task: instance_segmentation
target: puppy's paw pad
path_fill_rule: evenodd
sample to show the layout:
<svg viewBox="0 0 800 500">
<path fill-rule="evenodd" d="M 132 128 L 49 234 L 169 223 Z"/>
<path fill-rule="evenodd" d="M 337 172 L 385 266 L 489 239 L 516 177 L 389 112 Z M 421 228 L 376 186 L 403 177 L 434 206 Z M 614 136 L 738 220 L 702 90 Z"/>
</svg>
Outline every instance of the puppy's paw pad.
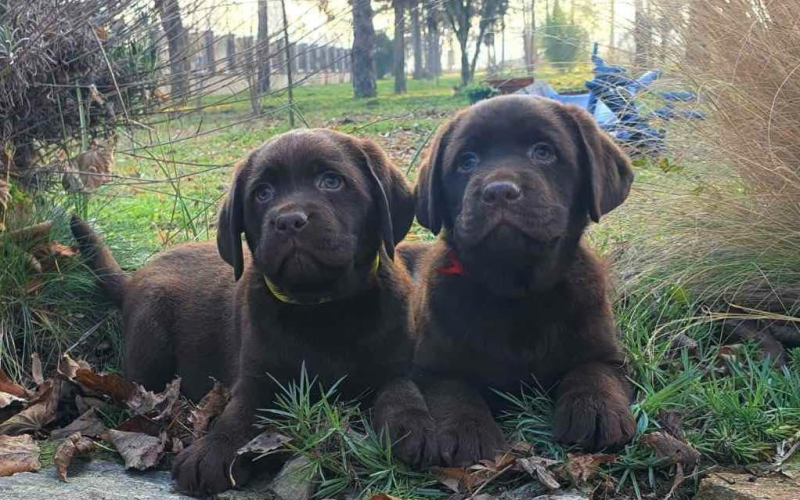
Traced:
<svg viewBox="0 0 800 500">
<path fill-rule="evenodd" d="M 194 494 L 208 494 L 222 492 L 233 487 L 230 477 L 231 468 L 235 458 L 235 449 L 226 443 L 216 442 L 203 437 L 191 446 L 179 453 L 175 460 L 172 470 L 172 478 L 178 491 Z"/>
<path fill-rule="evenodd" d="M 385 423 L 384 428 L 388 433 L 392 441 L 392 451 L 403 462 L 416 469 L 423 469 L 438 463 L 438 453 L 435 423 L 433 419 L 427 411 L 414 409 L 401 412 Z"/>
<path fill-rule="evenodd" d="M 438 428 L 438 445 L 442 463 L 447 466 L 454 466 L 461 467 L 473 465 L 483 459 L 493 460 L 497 454 L 507 448 L 507 444 L 499 427 L 492 419 L 476 419 L 468 418 L 459 420 L 443 428 Z"/>
<path fill-rule="evenodd" d="M 618 401 L 612 397 L 603 397 L 595 395 L 582 395 L 577 397 L 563 398 L 557 403 L 553 428 L 553 436 L 560 442 L 571 444 L 576 444 L 589 451 L 594 451 L 605 448 L 612 448 L 621 446 L 629 442 L 635 434 L 636 425 L 628 405 L 623 401 Z"/>
</svg>

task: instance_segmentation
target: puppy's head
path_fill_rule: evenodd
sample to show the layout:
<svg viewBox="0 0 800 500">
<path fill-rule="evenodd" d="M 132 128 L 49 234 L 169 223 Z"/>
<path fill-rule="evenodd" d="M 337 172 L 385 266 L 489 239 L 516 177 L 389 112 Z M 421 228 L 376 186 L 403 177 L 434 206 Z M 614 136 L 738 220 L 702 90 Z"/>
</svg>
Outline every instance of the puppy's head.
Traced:
<svg viewBox="0 0 800 500">
<path fill-rule="evenodd" d="M 289 132 L 275 137 L 250 153 L 237 167 L 231 188 L 219 214 L 217 243 L 224 260 L 233 266 L 236 279 L 242 276 L 244 265 L 241 237 L 243 232 L 253 258 L 253 264 L 257 270 L 285 289 L 299 293 L 329 291 L 340 286 L 354 270 L 371 264 L 382 243 L 389 257 L 393 256 L 394 244 L 404 237 L 413 219 L 413 198 L 405 178 L 391 164 L 381 149 L 373 142 L 328 130 L 315 129 Z"/>
<path fill-rule="evenodd" d="M 599 130 L 591 116 L 581 109 L 562 105 L 554 101 L 520 96 L 506 96 L 485 101 L 462 112 L 440 129 L 422 166 L 417 187 L 417 216 L 421 224 L 437 234 L 443 227 L 465 261 L 496 261 L 530 267 L 531 262 L 549 262 L 576 245 L 589 219 L 596 221 L 622 203 L 628 194 L 633 176 L 628 159 L 612 141 Z"/>
</svg>

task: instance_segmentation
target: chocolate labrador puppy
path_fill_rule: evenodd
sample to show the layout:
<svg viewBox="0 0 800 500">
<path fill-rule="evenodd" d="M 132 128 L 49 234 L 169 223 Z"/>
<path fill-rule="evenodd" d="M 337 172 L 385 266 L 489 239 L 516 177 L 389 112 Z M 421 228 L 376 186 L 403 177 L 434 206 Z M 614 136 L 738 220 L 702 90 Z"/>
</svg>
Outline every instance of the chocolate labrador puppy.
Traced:
<svg viewBox="0 0 800 500">
<path fill-rule="evenodd" d="M 419 222 L 441 238 L 425 251 L 399 249 L 404 258 L 412 258 L 418 283 L 411 300 L 413 326 L 418 336 L 414 359 L 417 388 L 407 384 L 383 395 L 377 413 L 394 439 L 400 438 L 398 454 L 413 465 L 467 465 L 491 458 L 506 445 L 493 416 L 502 406 L 492 389 L 515 392 L 533 375 L 540 386 L 555 390 L 556 406 L 553 428 L 554 438 L 592 450 L 620 445 L 630 440 L 636 428 L 629 409 L 630 395 L 622 370 L 623 356 L 616 344 L 614 319 L 607 295 L 607 276 L 599 259 L 581 242 L 585 227 L 624 202 L 634 177 L 627 157 L 596 125 L 588 112 L 549 100 L 509 95 L 485 101 L 462 112 L 440 128 L 422 166 L 416 188 L 416 211 Z"/>
<path fill-rule="evenodd" d="M 354 398 L 382 386 L 408 366 L 413 350 L 407 322 L 407 301 L 411 278 L 392 261 L 394 245 L 405 236 L 413 220 L 414 200 L 406 180 L 375 143 L 327 130 L 294 131 L 275 137 L 250 153 L 236 168 L 231 188 L 219 214 L 217 244 L 184 244 L 161 255 L 128 279 L 108 251 L 84 222 L 74 219 L 72 229 L 109 296 L 123 308 L 126 341 L 125 374 L 150 389 L 160 389 L 177 374 L 182 377 L 185 394 L 197 401 L 211 386 L 211 376 L 232 385 L 232 399 L 209 433 L 178 454 L 172 474 L 180 490 L 193 493 L 210 493 L 230 489 L 229 470 L 239 485 L 249 476 L 248 465 L 234 460 L 236 451 L 252 437 L 255 410 L 269 406 L 278 387 L 271 377 L 283 382 L 297 378 L 304 361 L 308 371 L 328 386 L 347 375 L 339 390 L 344 398 Z M 241 235 L 245 237 L 249 252 L 243 251 Z"/>
</svg>

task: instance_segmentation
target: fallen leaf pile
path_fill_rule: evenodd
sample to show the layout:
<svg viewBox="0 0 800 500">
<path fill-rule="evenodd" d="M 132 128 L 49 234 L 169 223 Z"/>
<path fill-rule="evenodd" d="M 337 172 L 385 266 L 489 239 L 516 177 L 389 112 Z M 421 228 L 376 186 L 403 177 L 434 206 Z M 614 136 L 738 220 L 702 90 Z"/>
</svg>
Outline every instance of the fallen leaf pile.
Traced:
<svg viewBox="0 0 800 500">
<path fill-rule="evenodd" d="M 53 223 L 49 221 L 8 232 L 5 242 L 20 249 L 24 252 L 26 268 L 30 275 L 37 275 L 47 271 L 56 271 L 61 268 L 65 259 L 73 259 L 77 254 L 77 250 L 73 247 L 51 240 L 50 235 Z M 37 287 L 33 286 L 29 291 L 33 291 Z"/>
<path fill-rule="evenodd" d="M 30 472 L 39 470 L 39 448 L 34 439 L 62 440 L 56 450 L 54 460 L 60 480 L 67 481 L 69 467 L 75 458 L 90 453 L 99 448 L 117 450 L 128 469 L 145 470 L 158 466 L 166 454 L 179 452 L 196 439 L 206 433 L 211 421 L 222 412 L 230 397 L 229 391 L 218 381 L 196 407 L 180 395 L 181 379 L 176 377 L 161 393 L 155 393 L 114 373 L 97 373 L 86 361 L 73 359 L 65 354 L 59 361 L 53 377 L 45 379 L 38 355 L 32 358 L 31 372 L 35 389 L 29 389 L 16 382 L 0 368 L 0 477 L 22 472 Z M 111 413 L 128 417 L 109 429 L 102 416 Z M 273 436 L 264 446 L 280 447 L 286 442 L 282 436 Z"/>
</svg>

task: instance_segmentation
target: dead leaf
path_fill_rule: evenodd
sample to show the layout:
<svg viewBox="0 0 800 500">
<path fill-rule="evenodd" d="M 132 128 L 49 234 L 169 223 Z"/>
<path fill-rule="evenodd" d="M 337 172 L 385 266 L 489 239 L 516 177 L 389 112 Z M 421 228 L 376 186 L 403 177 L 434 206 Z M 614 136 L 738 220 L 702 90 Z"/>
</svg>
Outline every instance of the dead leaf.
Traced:
<svg viewBox="0 0 800 500">
<path fill-rule="evenodd" d="M 596 475 L 598 467 L 605 463 L 612 463 L 616 461 L 616 456 L 609 454 L 577 454 L 567 453 L 566 471 L 575 483 L 581 484 L 586 483 Z"/>
<path fill-rule="evenodd" d="M 401 498 L 393 496 L 383 493 L 379 493 L 370 497 L 368 500 L 405 500 Z"/>
<path fill-rule="evenodd" d="M 161 425 L 157 422 L 145 416 L 137 415 L 126 420 L 117 426 L 114 430 L 129 432 L 141 433 L 153 436 L 159 436 L 161 432 Z"/>
<path fill-rule="evenodd" d="M 113 373 L 105 374 L 98 374 L 90 369 L 82 368 L 78 368 L 74 377 L 74 381 L 85 390 L 95 394 L 103 395 L 109 397 L 113 400 L 121 403 L 127 401 L 135 391 L 135 385 L 128 381 L 118 374 Z"/>
<path fill-rule="evenodd" d="M 701 455 L 697 450 L 690 445 L 677 439 L 666 432 L 659 431 L 647 434 L 643 436 L 643 442 L 653 449 L 658 457 L 663 458 L 668 464 L 680 464 L 688 466 L 694 466 L 699 462 Z"/>
<path fill-rule="evenodd" d="M 558 463 L 556 461 L 536 456 L 533 456 L 525 458 L 518 458 L 517 462 L 529 475 L 536 477 L 541 484 L 551 490 L 555 490 L 560 488 L 560 485 L 553 474 L 547 469 L 550 467 Z"/>
<path fill-rule="evenodd" d="M 430 472 L 440 483 L 456 493 L 460 493 L 471 492 L 491 478 L 494 474 L 490 471 L 485 469 L 481 470 L 475 470 L 471 471 L 465 468 L 451 467 L 431 467 Z"/>
<path fill-rule="evenodd" d="M 98 416 L 94 408 L 91 408 L 64 428 L 53 431 L 50 436 L 51 439 L 65 439 L 75 433 L 79 433 L 84 436 L 98 438 L 108 429 Z"/>
<path fill-rule="evenodd" d="M 54 457 L 54 463 L 57 467 L 59 478 L 62 482 L 66 482 L 68 468 L 71 464 L 75 456 L 87 454 L 91 452 L 95 449 L 95 443 L 90 439 L 81 435 L 81 433 L 77 432 L 71 435 L 57 447 Z"/>
<path fill-rule="evenodd" d="M 673 410 L 663 411 L 658 415 L 657 420 L 663 429 L 668 433 L 679 440 L 684 440 L 683 421 L 681 414 Z"/>
<path fill-rule="evenodd" d="M 0 425 L 0 434 L 5 435 L 16 435 L 28 432 L 41 430 L 55 419 L 56 415 L 56 411 L 61 392 L 61 381 L 58 379 L 50 379 L 40 386 L 40 391 L 38 396 L 29 403 L 28 407 L 7 420 Z"/>
<path fill-rule="evenodd" d="M 287 443 L 292 439 L 270 429 L 261 433 L 237 451 L 237 455 L 252 455 L 259 456 L 278 449 Z"/>
<path fill-rule="evenodd" d="M 155 467 L 158 463 L 164 450 L 166 434 L 157 437 L 146 435 L 146 434 L 113 430 L 109 430 L 104 436 L 104 440 L 113 445 L 118 452 L 123 458 L 127 469 L 145 470 Z"/>
<path fill-rule="evenodd" d="M 182 441 L 180 439 L 173 437 L 172 439 L 170 452 L 175 453 L 175 454 L 179 453 L 184 449 L 184 445 Z"/>
<path fill-rule="evenodd" d="M 176 410 L 180 394 L 180 386 L 181 380 L 179 376 L 169 384 L 167 386 L 164 392 L 157 394 L 144 388 L 138 384 L 133 384 L 133 390 L 128 398 L 123 401 L 135 415 L 144 415 L 154 411 L 159 413 L 152 418 L 159 420 L 166 420 L 172 417 Z"/>
<path fill-rule="evenodd" d="M 74 379 L 79 369 L 84 369 L 91 370 L 91 367 L 87 361 L 83 360 L 74 361 L 68 354 L 64 354 L 59 361 L 57 369 L 57 372 L 67 379 L 72 380 Z"/>
<path fill-rule="evenodd" d="M 213 388 L 203 397 L 195 409 L 191 410 L 188 419 L 192 426 L 196 434 L 200 435 L 206 432 L 211 419 L 221 414 L 231 397 L 230 391 L 220 382 L 215 380 Z"/>
<path fill-rule="evenodd" d="M 11 198 L 10 193 L 10 185 L 4 180 L 0 178 L 0 212 L 4 212 L 8 209 L 8 204 Z"/>
<path fill-rule="evenodd" d="M 22 399 L 28 399 L 31 395 L 30 391 L 29 391 L 20 385 L 16 383 L 0 368 L 0 392 L 7 393 Z"/>
<path fill-rule="evenodd" d="M 0 392 L 0 409 L 5 408 L 15 403 L 21 403 L 25 401 L 24 399 L 18 397 L 8 393 Z"/>
<path fill-rule="evenodd" d="M 39 448 L 30 435 L 25 435 L 13 437 L 0 435 L 0 477 L 6 477 L 21 472 L 34 472 L 38 471 L 40 467 L 39 460 Z"/>
<path fill-rule="evenodd" d="M 43 371 L 41 362 L 38 353 L 33 352 L 31 356 L 32 360 L 32 364 L 31 369 L 32 377 L 37 386 L 41 386 L 44 382 Z"/>
<path fill-rule="evenodd" d="M 92 397 L 84 397 L 79 394 L 75 396 L 75 403 L 79 414 L 83 414 L 92 409 L 103 411 L 109 407 L 108 403 L 98 398 Z"/>
</svg>

